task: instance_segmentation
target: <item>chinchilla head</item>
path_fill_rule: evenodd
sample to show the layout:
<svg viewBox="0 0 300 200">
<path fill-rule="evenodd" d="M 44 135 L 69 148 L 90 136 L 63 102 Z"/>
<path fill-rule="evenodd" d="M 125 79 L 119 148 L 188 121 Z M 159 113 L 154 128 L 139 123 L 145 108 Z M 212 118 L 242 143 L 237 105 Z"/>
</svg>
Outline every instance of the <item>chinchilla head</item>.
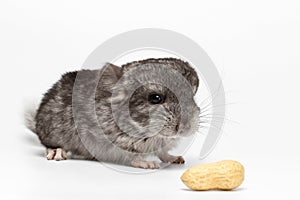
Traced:
<svg viewBox="0 0 300 200">
<path fill-rule="evenodd" d="M 122 76 L 114 86 L 111 101 L 113 117 L 118 127 L 127 134 L 133 137 L 142 138 L 146 139 L 155 137 L 160 138 L 175 138 L 181 136 L 187 136 L 195 133 L 198 128 L 199 120 L 199 114 L 200 110 L 193 99 L 198 89 L 199 81 L 196 71 L 186 62 L 173 58 L 163 58 L 161 59 L 150 59 L 129 63 L 122 66 Z"/>
</svg>

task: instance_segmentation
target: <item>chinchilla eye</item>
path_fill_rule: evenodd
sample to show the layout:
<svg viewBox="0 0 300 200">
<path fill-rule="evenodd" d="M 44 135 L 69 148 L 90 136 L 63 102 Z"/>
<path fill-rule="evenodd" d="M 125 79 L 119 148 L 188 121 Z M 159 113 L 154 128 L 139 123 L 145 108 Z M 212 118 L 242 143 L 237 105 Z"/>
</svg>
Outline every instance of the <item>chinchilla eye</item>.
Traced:
<svg viewBox="0 0 300 200">
<path fill-rule="evenodd" d="M 152 104 L 159 104 L 163 102 L 163 98 L 162 95 L 158 94 L 150 94 L 148 97 L 148 101 Z"/>
</svg>

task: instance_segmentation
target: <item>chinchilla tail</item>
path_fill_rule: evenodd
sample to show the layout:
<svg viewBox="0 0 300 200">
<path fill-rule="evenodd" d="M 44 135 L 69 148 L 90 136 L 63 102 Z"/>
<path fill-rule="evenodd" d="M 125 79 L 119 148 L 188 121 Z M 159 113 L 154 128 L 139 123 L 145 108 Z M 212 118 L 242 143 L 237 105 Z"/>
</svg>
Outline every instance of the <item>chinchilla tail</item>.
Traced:
<svg viewBox="0 0 300 200">
<path fill-rule="evenodd" d="M 30 107 L 32 108 L 27 108 L 24 113 L 24 118 L 25 122 L 24 122 L 26 127 L 33 132 L 36 133 L 36 120 L 35 122 L 36 110 L 37 112 L 36 108 Z"/>
</svg>

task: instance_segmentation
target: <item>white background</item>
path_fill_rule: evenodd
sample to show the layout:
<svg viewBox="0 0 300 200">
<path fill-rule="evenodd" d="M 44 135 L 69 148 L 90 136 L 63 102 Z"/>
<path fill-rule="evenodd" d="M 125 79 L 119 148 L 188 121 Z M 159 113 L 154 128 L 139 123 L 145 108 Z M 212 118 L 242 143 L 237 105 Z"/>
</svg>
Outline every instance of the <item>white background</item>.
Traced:
<svg viewBox="0 0 300 200">
<path fill-rule="evenodd" d="M 299 75 L 300 59 L 300 1 L 266 1 L 258 0 L 244 1 L 238 0 L 222 1 L 161 1 L 74 1 L 24 1 L 2 0 L 0 4 L 0 40 L 1 92 L 0 117 L 1 122 L 0 155 L 0 199 L 185 199 L 299 199 L 300 161 L 299 129 L 300 97 L 299 93 L 300 81 Z M 179 32 L 191 38 L 204 48 L 216 65 L 223 79 L 227 101 L 227 121 L 223 136 L 213 153 L 205 160 L 196 159 L 201 148 L 194 144 L 186 156 L 186 165 L 176 166 L 145 175 L 132 175 L 113 171 L 96 162 L 71 160 L 60 162 L 50 162 L 43 157 L 44 149 L 39 143 L 36 136 L 23 127 L 23 110 L 31 104 L 38 102 L 44 92 L 65 72 L 79 68 L 91 51 L 104 41 L 117 34 L 134 29 L 148 27 L 163 28 Z M 235 159 L 244 164 L 246 172 L 245 180 L 239 189 L 229 192 L 214 191 L 206 192 L 194 192 L 187 189 L 181 182 L 179 178 L 186 168 L 196 164 L 218 161 L 223 159 Z"/>
</svg>

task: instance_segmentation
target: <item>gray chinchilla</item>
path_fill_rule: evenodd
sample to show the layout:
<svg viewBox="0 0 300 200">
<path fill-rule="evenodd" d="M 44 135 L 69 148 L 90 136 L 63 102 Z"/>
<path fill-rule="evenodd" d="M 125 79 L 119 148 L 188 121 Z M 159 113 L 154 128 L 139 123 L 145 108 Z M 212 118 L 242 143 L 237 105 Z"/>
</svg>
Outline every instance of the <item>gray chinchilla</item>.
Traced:
<svg viewBox="0 0 300 200">
<path fill-rule="evenodd" d="M 128 63 L 120 67 L 111 64 L 107 64 L 99 70 L 81 70 L 64 74 L 43 97 L 39 107 L 32 118 L 27 118 L 27 127 L 37 134 L 41 142 L 47 149 L 47 160 L 63 160 L 67 158 L 67 152 L 71 152 L 72 156 L 79 158 L 102 161 L 143 168 L 159 168 L 159 163 L 155 161 L 146 161 L 145 156 L 150 155 L 156 155 L 162 162 L 171 163 L 184 163 L 184 159 L 180 156 L 174 156 L 167 153 L 173 148 L 180 137 L 192 135 L 198 130 L 200 110 L 193 99 L 198 88 L 199 80 L 196 72 L 188 63 L 176 58 L 160 58 L 158 59 L 149 59 Z"/>
</svg>

